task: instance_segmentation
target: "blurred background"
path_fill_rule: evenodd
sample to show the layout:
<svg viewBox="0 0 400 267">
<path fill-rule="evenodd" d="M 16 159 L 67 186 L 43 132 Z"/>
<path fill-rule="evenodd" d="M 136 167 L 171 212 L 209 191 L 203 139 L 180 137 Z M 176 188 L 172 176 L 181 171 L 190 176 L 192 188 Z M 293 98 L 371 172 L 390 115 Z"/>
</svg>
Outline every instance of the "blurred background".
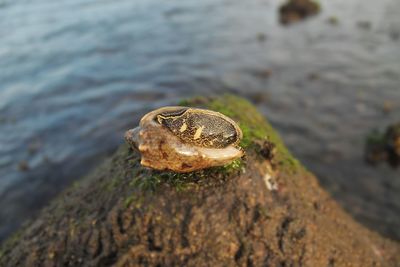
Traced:
<svg viewBox="0 0 400 267">
<path fill-rule="evenodd" d="M 400 119 L 400 0 L 320 0 L 320 13 L 298 23 L 284 25 L 280 23 L 280 7 L 284 1 L 274 0 L 171 0 L 167 1 L 153 0 L 57 0 L 0 0 L 0 242 L 28 218 L 35 215 L 54 196 L 97 165 L 123 142 L 123 131 L 134 126 L 145 112 L 193 96 L 207 96 L 229 92 L 244 96 L 254 103 L 280 133 L 288 146 L 309 170 L 315 173 L 323 187 L 359 222 L 390 238 L 400 240 L 400 171 L 383 164 L 372 167 L 364 162 L 365 139 L 372 129 L 382 129 Z"/>
</svg>

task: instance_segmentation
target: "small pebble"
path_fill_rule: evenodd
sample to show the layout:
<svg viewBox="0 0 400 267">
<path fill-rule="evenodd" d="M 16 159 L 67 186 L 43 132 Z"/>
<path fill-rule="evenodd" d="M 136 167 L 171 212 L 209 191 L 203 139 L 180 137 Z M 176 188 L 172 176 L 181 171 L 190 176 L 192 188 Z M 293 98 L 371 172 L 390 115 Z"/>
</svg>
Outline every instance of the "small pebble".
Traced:
<svg viewBox="0 0 400 267">
<path fill-rule="evenodd" d="M 260 42 L 264 42 L 266 39 L 266 35 L 263 33 L 258 33 L 257 36 L 257 40 Z"/>
<path fill-rule="evenodd" d="M 320 77 L 318 73 L 310 73 L 309 75 L 308 73 L 307 79 L 311 81 L 316 80 L 318 80 Z"/>
<path fill-rule="evenodd" d="M 384 113 L 390 113 L 393 109 L 394 107 L 393 102 L 392 102 L 388 100 L 386 101 L 384 101 L 383 105 L 383 109 Z"/>
<path fill-rule="evenodd" d="M 41 145 L 42 144 L 38 141 L 34 141 L 28 144 L 28 150 L 29 154 L 34 154 L 40 149 Z"/>
<path fill-rule="evenodd" d="M 392 40 L 395 41 L 399 39 L 400 37 L 400 31 L 398 31 L 392 30 L 389 35 Z"/>
<path fill-rule="evenodd" d="M 264 181 L 268 189 L 268 190 L 273 191 L 279 190 L 278 189 L 278 185 L 272 176 L 268 173 L 267 172 L 264 176 Z"/>
<path fill-rule="evenodd" d="M 371 22 L 367 21 L 359 21 L 358 23 L 357 21 L 357 25 L 360 29 L 369 30 L 370 30 L 372 25 Z"/>
<path fill-rule="evenodd" d="M 21 171 L 28 171 L 30 169 L 29 165 L 27 161 L 23 160 L 24 161 L 20 161 L 18 165 L 18 169 Z"/>
<path fill-rule="evenodd" d="M 328 18 L 327 21 L 330 25 L 338 25 L 339 21 L 337 17 L 336 16 L 332 16 Z"/>
</svg>

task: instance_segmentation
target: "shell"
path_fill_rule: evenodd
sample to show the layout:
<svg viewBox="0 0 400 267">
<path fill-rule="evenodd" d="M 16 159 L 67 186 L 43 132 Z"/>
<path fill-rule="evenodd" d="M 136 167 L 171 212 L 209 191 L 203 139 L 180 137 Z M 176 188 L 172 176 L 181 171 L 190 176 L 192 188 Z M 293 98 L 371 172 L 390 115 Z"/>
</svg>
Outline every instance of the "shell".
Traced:
<svg viewBox="0 0 400 267">
<path fill-rule="evenodd" d="M 141 165 L 159 170 L 169 170 L 177 172 L 188 172 L 215 166 L 221 166 L 231 162 L 235 159 L 243 156 L 243 151 L 238 145 L 242 137 L 242 132 L 236 123 L 231 119 L 220 113 L 208 110 L 184 107 L 165 107 L 153 111 L 145 115 L 141 120 L 139 126 L 134 129 L 128 130 L 125 134 L 125 139 L 130 146 L 138 149 L 141 154 Z"/>
</svg>

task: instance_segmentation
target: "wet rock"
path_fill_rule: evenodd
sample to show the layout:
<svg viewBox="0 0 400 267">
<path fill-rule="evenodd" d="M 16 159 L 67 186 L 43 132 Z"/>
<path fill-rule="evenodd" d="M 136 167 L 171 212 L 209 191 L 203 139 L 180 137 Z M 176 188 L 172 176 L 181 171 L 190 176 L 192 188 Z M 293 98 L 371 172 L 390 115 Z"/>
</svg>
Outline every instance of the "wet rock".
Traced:
<svg viewBox="0 0 400 267">
<path fill-rule="evenodd" d="M 378 130 L 374 130 L 368 135 L 365 146 L 365 150 L 364 155 L 366 162 L 372 165 L 374 165 L 387 160 L 387 154 L 383 136 Z"/>
<path fill-rule="evenodd" d="M 336 16 L 332 16 L 328 18 L 327 21 L 330 25 L 334 25 L 335 26 L 339 24 L 339 21 L 337 17 Z"/>
<path fill-rule="evenodd" d="M 400 30 L 393 30 L 395 29 L 391 30 L 389 34 L 390 38 L 394 41 L 397 41 L 400 37 Z"/>
<path fill-rule="evenodd" d="M 259 42 L 264 42 L 266 39 L 266 35 L 263 33 L 258 33 L 256 37 Z"/>
<path fill-rule="evenodd" d="M 315 73 L 310 73 L 307 75 L 307 79 L 310 81 L 312 81 L 320 79 L 320 75 L 319 74 L 314 72 Z"/>
<path fill-rule="evenodd" d="M 36 153 L 41 149 L 42 145 L 40 141 L 36 140 L 33 141 L 28 144 L 28 153 L 32 155 Z"/>
<path fill-rule="evenodd" d="M 248 101 L 229 95 L 213 99 L 198 98 L 194 101 L 186 101 L 185 104 L 215 110 L 233 118 L 240 124 L 244 135 L 241 144 L 247 153 L 245 159 L 226 166 L 184 174 L 152 171 L 141 167 L 139 153 L 123 146 L 106 162 L 88 176 L 79 181 L 79 186 L 72 186 L 51 203 L 39 216 L 23 228 L 0 248 L 0 266 L 209 266 L 378 266 L 391 267 L 400 262 L 400 248 L 398 244 L 383 238 L 360 225 L 344 212 L 320 186 L 316 178 L 299 163 L 286 148 L 279 136 L 263 117 Z"/>
<path fill-rule="evenodd" d="M 374 165 L 382 162 L 386 162 L 393 167 L 398 167 L 400 164 L 400 123 L 396 123 L 387 127 L 386 132 L 382 133 L 376 130 L 370 133 L 367 139 L 365 147 L 365 158 L 367 162 Z"/>
<path fill-rule="evenodd" d="M 372 26 L 371 22 L 367 21 L 361 21 L 357 22 L 358 29 L 359 28 L 365 30 L 369 30 L 373 27 Z"/>
<path fill-rule="evenodd" d="M 20 161 L 18 164 L 18 169 L 19 171 L 23 171 L 24 172 L 29 170 L 30 168 L 30 167 L 27 161 L 23 160 L 24 161 Z"/>
<path fill-rule="evenodd" d="M 268 79 L 272 74 L 273 73 L 271 69 L 267 68 L 266 69 L 262 69 L 254 70 L 249 71 L 251 75 L 252 75 L 258 78 L 264 79 Z"/>
<path fill-rule="evenodd" d="M 389 162 L 392 166 L 396 166 L 396 167 L 400 165 L 400 123 L 398 123 L 388 127 L 385 136 L 388 154 L 389 154 Z"/>
<path fill-rule="evenodd" d="M 285 25 L 294 23 L 305 19 L 310 16 L 318 14 L 320 11 L 320 7 L 318 3 L 308 0 L 291 0 L 281 6 L 279 10 L 280 16 L 280 22 Z"/>
<path fill-rule="evenodd" d="M 275 144 L 267 140 L 263 140 L 265 141 L 256 141 L 255 144 L 257 146 L 257 150 L 258 154 L 262 156 L 262 157 L 270 162 L 272 162 L 274 158 L 274 156 L 276 152 L 276 149 Z"/>
<path fill-rule="evenodd" d="M 394 103 L 391 101 L 384 101 L 383 106 L 382 108 L 384 113 L 390 113 L 394 108 Z"/>
</svg>

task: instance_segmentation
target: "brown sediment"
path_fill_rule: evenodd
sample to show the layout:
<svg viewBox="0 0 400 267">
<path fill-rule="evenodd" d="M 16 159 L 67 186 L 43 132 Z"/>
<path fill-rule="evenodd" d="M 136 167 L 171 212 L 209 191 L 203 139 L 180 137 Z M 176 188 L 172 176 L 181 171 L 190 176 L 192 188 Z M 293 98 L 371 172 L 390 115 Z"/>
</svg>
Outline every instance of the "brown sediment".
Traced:
<svg viewBox="0 0 400 267">
<path fill-rule="evenodd" d="M 20 231 L 16 237 L 6 242 L 0 251 L 0 266 L 386 266 L 396 266 L 400 261 L 400 245 L 383 238 L 357 223 L 339 207 L 319 185 L 316 178 L 306 170 L 292 157 L 271 127 L 247 101 L 231 96 L 225 96 L 217 99 L 197 99 L 195 104 L 222 112 L 238 121 L 244 133 L 242 144 L 246 149 L 246 160 L 233 166 L 221 167 L 188 174 L 180 174 L 149 171 L 140 166 L 138 154 L 123 146 L 106 162 L 77 185 L 68 189 L 42 211 L 41 215 Z"/>
</svg>

